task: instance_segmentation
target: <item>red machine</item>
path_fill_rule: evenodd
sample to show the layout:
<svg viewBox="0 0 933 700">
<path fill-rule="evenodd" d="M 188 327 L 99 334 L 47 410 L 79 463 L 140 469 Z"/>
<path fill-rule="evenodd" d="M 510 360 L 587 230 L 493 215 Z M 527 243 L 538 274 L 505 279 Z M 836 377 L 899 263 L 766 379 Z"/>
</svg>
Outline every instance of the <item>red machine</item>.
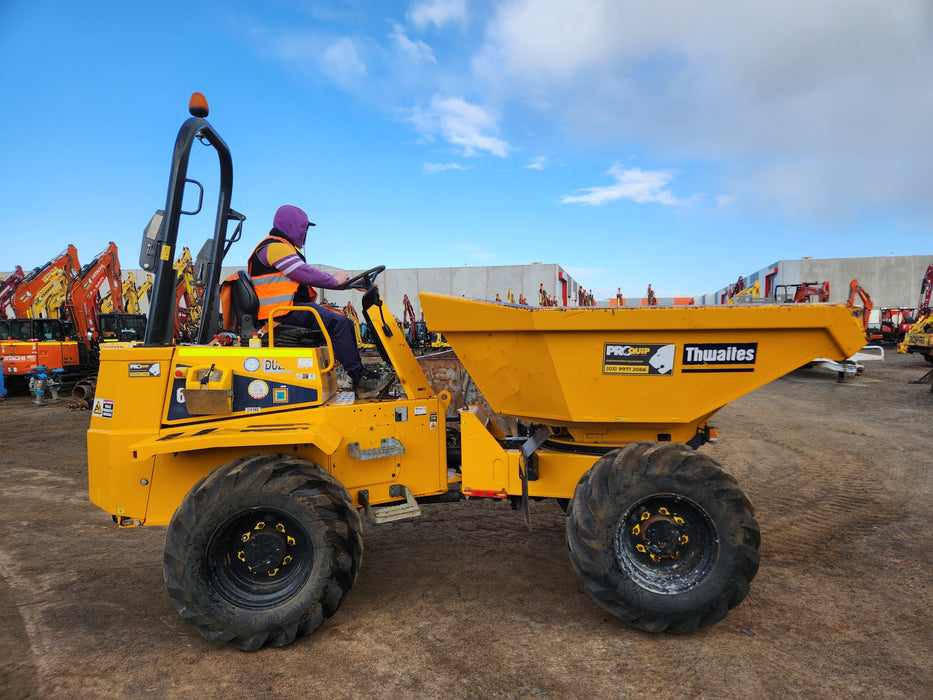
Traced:
<svg viewBox="0 0 933 700">
<path fill-rule="evenodd" d="M 4 319 L 8 318 L 6 310 L 11 304 L 16 287 L 26 278 L 21 266 L 17 265 L 15 270 L 8 276 L 4 280 L 0 281 L 0 319 Z"/>
<path fill-rule="evenodd" d="M 930 309 L 931 301 L 931 296 L 933 296 L 933 263 L 927 269 L 921 283 L 921 287 L 917 310 L 919 315 L 925 313 Z"/>
<path fill-rule="evenodd" d="M 904 337 L 916 320 L 916 309 L 903 307 L 881 308 L 880 324 L 879 333 L 884 341 L 899 343 L 903 341 Z"/>
<path fill-rule="evenodd" d="M 774 300 L 779 302 L 806 303 L 813 301 L 824 302 L 828 302 L 830 294 L 830 285 L 828 281 L 821 282 L 803 282 L 799 284 L 775 285 Z"/>
</svg>

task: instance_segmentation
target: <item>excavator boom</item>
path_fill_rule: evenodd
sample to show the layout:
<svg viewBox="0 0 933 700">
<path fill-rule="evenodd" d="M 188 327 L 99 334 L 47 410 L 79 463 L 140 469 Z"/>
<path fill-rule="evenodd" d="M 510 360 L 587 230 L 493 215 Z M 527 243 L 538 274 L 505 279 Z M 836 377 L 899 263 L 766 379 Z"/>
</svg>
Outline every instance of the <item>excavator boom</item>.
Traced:
<svg viewBox="0 0 933 700">
<path fill-rule="evenodd" d="M 121 272 L 116 243 L 111 242 L 105 250 L 96 256 L 93 261 L 81 269 L 78 275 L 69 285 L 65 303 L 65 308 L 70 321 L 75 325 L 82 338 L 96 340 L 99 334 L 98 319 L 100 304 L 100 292 L 104 284 L 108 284 L 113 302 L 113 307 L 116 312 L 123 312 Z"/>
<path fill-rule="evenodd" d="M 17 286 L 10 301 L 13 308 L 14 317 L 27 317 L 35 297 L 44 286 L 50 281 L 57 271 L 63 272 L 68 280 L 72 280 L 81 268 L 75 246 L 69 245 L 63 252 L 45 264 L 35 269 L 27 275 Z"/>
<path fill-rule="evenodd" d="M 7 309 L 10 305 L 16 288 L 25 278 L 25 274 L 21 266 L 17 265 L 14 271 L 0 282 L 0 319 L 4 319 L 8 318 Z"/>
</svg>

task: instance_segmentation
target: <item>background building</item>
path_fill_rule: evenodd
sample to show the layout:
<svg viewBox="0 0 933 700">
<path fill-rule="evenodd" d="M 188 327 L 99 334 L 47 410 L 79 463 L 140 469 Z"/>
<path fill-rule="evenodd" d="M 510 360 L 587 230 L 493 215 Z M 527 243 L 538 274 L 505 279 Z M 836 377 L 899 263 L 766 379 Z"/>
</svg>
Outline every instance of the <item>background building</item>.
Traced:
<svg viewBox="0 0 933 700">
<path fill-rule="evenodd" d="M 929 265 L 933 263 L 933 255 L 901 256 L 817 259 L 807 257 L 796 260 L 782 260 L 743 277 L 745 287 L 751 287 L 756 281 L 760 283 L 762 296 L 766 298 L 773 297 L 777 286 L 829 282 L 830 303 L 844 303 L 848 298 L 851 280 L 857 279 L 860 286 L 870 294 L 874 307 L 916 307 L 922 279 Z M 722 304 L 728 301 L 728 286 L 711 293 L 696 297 L 696 304 Z"/>
</svg>

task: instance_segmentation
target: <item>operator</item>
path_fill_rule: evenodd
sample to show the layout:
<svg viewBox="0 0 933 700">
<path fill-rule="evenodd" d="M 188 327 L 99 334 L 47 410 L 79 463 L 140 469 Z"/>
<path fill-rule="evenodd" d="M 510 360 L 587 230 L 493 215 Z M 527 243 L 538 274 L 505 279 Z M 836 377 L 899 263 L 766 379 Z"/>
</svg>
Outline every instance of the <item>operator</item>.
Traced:
<svg viewBox="0 0 933 700">
<path fill-rule="evenodd" d="M 336 290 L 350 278 L 344 270 L 331 275 L 307 264 L 302 250 L 309 227 L 314 226 L 304 211 L 295 206 L 285 205 L 279 208 L 274 217 L 272 229 L 253 251 L 248 262 L 248 271 L 260 302 L 257 318 L 260 322 L 267 322 L 271 309 L 284 304 L 312 307 L 319 313 L 324 326 L 331 339 L 335 356 L 351 379 L 354 392 L 358 398 L 367 398 L 375 395 L 393 380 L 392 373 L 380 373 L 364 369 L 356 343 L 352 321 L 346 317 L 315 303 L 316 293 L 313 286 Z M 275 317 L 275 321 L 319 330 L 317 319 L 310 311 L 297 310 Z"/>
</svg>

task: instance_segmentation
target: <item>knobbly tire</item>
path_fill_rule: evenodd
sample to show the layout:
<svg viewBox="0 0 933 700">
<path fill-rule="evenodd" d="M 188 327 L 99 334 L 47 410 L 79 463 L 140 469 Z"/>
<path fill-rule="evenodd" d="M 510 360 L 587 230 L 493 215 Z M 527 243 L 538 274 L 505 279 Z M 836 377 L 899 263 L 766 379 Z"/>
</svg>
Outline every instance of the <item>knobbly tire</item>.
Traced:
<svg viewBox="0 0 933 700">
<path fill-rule="evenodd" d="M 253 652 L 266 644 L 278 647 L 290 644 L 299 635 L 310 634 L 335 612 L 354 583 L 360 565 L 363 547 L 360 517 L 345 488 L 321 466 L 282 453 L 242 457 L 220 467 L 192 488 L 171 520 L 166 534 L 163 569 L 167 590 L 180 616 L 210 641 Z"/>
<path fill-rule="evenodd" d="M 718 622 L 746 596 L 759 564 L 760 534 L 752 506 L 732 476 L 723 471 L 713 459 L 682 444 L 644 442 L 632 444 L 604 456 L 580 479 L 568 509 L 567 536 L 572 564 L 594 601 L 630 626 L 649 632 L 689 633 Z"/>
</svg>

